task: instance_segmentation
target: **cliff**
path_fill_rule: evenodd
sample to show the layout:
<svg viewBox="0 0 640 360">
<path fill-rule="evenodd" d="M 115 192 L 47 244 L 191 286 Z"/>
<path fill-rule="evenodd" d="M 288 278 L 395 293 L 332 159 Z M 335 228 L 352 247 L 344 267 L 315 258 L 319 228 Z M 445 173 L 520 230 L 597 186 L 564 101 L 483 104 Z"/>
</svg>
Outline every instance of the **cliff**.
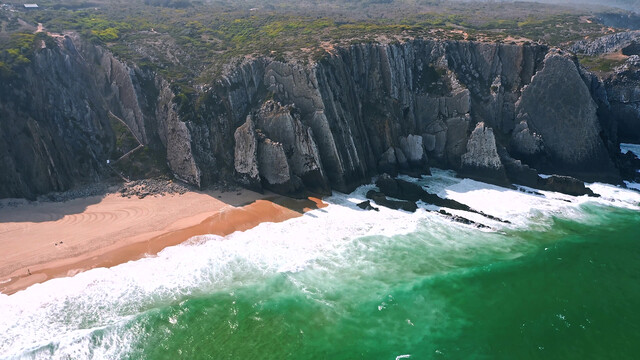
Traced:
<svg viewBox="0 0 640 360">
<path fill-rule="evenodd" d="M 416 40 L 389 44 L 362 44 L 333 50 L 317 62 L 307 65 L 294 62 L 285 63 L 266 58 L 248 59 L 228 71 L 216 83 L 204 85 L 194 101 L 179 106 L 171 86 L 157 74 L 120 61 L 99 47 L 84 43 L 73 34 L 59 41 L 55 47 L 41 49 L 19 79 L 0 85 L 2 117 L 0 124 L 0 197 L 27 197 L 100 179 L 110 172 L 105 163 L 119 146 L 111 117 L 119 118 L 139 143 L 162 154 L 174 176 L 197 186 L 206 186 L 220 180 L 233 180 L 258 191 L 264 188 L 288 194 L 303 194 L 307 191 L 326 193 L 333 189 L 346 193 L 382 171 L 427 174 L 431 165 L 460 170 L 467 176 L 502 184 L 536 178 L 537 170 L 589 180 L 619 181 L 619 174 L 613 163 L 617 124 L 606 112 L 609 106 L 603 84 L 566 53 L 539 45 L 517 45 L 453 41 Z"/>
<path fill-rule="evenodd" d="M 611 109 L 611 115 L 619 125 L 619 138 L 621 142 L 640 143 L 640 56 L 633 55 L 628 58 L 626 62 L 604 79 Z"/>
<path fill-rule="evenodd" d="M 43 42 L 42 48 L 35 52 L 30 64 L 14 76 L 2 79 L 0 88 L 0 197 L 33 197 L 52 191 L 63 191 L 77 185 L 101 180 L 114 174 L 107 164 L 132 149 L 119 144 L 118 138 L 128 137 L 138 144 L 161 152 L 176 173 L 186 174 L 184 180 L 198 185 L 199 177 L 189 176 L 189 170 L 198 169 L 188 156 L 190 141 L 186 127 L 176 113 L 169 84 L 151 72 L 123 63 L 101 48 L 84 42 L 75 34 L 71 33 L 50 43 Z"/>
</svg>

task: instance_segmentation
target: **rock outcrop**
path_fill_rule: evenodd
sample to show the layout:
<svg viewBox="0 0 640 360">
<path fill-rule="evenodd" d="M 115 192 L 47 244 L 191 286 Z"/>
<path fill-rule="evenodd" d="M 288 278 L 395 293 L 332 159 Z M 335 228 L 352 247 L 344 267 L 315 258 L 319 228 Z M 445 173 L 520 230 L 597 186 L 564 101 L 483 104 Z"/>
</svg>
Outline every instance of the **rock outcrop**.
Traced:
<svg viewBox="0 0 640 360">
<path fill-rule="evenodd" d="M 315 142 L 312 129 L 302 123 L 293 105 L 283 106 L 277 102 L 270 100 L 265 102 L 255 116 L 257 120 L 258 128 L 270 139 L 282 144 L 292 175 L 301 180 L 305 188 L 317 193 L 325 194 L 329 192 L 329 185 L 321 162 L 318 148 Z"/>
<path fill-rule="evenodd" d="M 579 196 L 586 195 L 595 197 L 597 195 L 590 189 L 584 186 L 584 182 L 571 177 L 554 175 L 547 178 L 541 178 L 537 187 L 543 189 L 551 191 L 559 192 L 575 196 Z"/>
<path fill-rule="evenodd" d="M 91 66 L 82 60 L 71 39 L 67 38 L 56 45 L 47 47 L 36 52 L 29 65 L 19 76 L 0 80 L 0 183 L 0 197 L 24 197 L 33 199 L 39 194 L 54 191 L 63 191 L 81 183 L 80 179 L 86 182 L 97 181 L 105 172 L 107 155 L 111 152 L 114 136 L 109 121 L 104 100 L 92 75 Z"/>
<path fill-rule="evenodd" d="M 471 135 L 467 144 L 467 151 L 462 157 L 462 165 L 460 171 L 461 175 L 470 174 L 475 178 L 487 182 L 505 186 L 509 186 L 511 183 L 507 177 L 504 166 L 498 154 L 495 136 L 492 129 L 485 126 L 484 122 L 480 122 L 476 126 Z"/>
<path fill-rule="evenodd" d="M 265 137 L 261 137 L 258 148 L 258 160 L 260 175 L 264 182 L 266 187 L 276 192 L 283 193 L 293 193 L 299 190 L 300 185 L 300 180 L 292 174 L 283 145 Z"/>
<path fill-rule="evenodd" d="M 542 144 L 537 148 L 533 146 L 536 152 L 515 154 L 522 156 L 522 160 L 543 172 L 572 176 L 591 181 L 619 181 L 619 176 L 616 172 L 606 147 L 600 135 L 601 128 L 597 112 L 597 106 L 587 86 L 583 81 L 577 66 L 569 56 L 559 51 L 552 51 L 547 54 L 544 61 L 544 68 L 533 77 L 530 84 L 525 88 L 517 105 L 517 119 L 521 122 L 526 122 L 526 127 L 519 134 L 526 138 L 534 137 L 531 133 L 523 134 L 526 128 L 538 136 Z M 514 145 L 515 150 L 523 147 L 519 145 Z M 535 143 L 536 137 L 527 141 Z"/>
<path fill-rule="evenodd" d="M 618 136 L 621 142 L 640 143 L 640 56 L 635 55 L 630 57 L 623 65 L 615 69 L 604 81 L 607 93 L 607 98 L 610 105 L 610 113 L 613 119 L 618 125 Z"/>
<path fill-rule="evenodd" d="M 635 43 L 640 43 L 640 31 L 635 30 L 633 31 L 621 32 L 603 36 L 593 40 L 585 40 L 577 41 L 569 50 L 575 53 L 592 56 L 616 52 Z"/>
<path fill-rule="evenodd" d="M 234 136 L 235 142 L 235 148 L 234 157 L 235 161 L 234 166 L 237 176 L 239 182 L 250 189 L 258 191 L 262 190 L 260 175 L 258 168 L 258 146 L 254 124 L 250 116 L 249 116 L 244 124 L 236 129 Z"/>
</svg>

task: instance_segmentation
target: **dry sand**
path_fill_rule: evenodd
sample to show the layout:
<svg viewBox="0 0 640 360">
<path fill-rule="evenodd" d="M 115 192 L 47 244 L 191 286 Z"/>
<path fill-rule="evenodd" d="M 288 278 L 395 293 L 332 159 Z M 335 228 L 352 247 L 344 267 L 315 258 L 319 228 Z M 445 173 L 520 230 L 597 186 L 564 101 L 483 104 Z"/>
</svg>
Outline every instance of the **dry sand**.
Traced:
<svg viewBox="0 0 640 360">
<path fill-rule="evenodd" d="M 166 247 L 179 244 L 196 235 L 211 234 L 224 235 L 251 228 L 262 222 L 277 222 L 298 216 L 311 209 L 324 206 L 319 199 L 295 200 L 269 194 L 263 195 L 243 189 L 241 192 L 191 192 L 181 195 L 168 195 L 143 198 L 126 198 L 113 194 L 55 203 L 30 203 L 0 208 L 0 293 L 10 294 L 34 284 L 56 277 L 72 276 L 79 272 L 98 267 L 108 267 L 146 256 L 153 256 Z"/>
</svg>

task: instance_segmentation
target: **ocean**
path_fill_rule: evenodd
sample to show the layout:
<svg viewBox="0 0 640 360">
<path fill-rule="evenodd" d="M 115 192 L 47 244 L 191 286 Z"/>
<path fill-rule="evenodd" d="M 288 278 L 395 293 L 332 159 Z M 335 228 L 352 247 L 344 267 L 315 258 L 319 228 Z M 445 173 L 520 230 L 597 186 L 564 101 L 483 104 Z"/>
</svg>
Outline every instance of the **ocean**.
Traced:
<svg viewBox="0 0 640 360">
<path fill-rule="evenodd" d="M 422 203 L 416 214 L 382 208 L 379 212 L 362 210 L 355 206 L 374 185 L 364 185 L 351 194 L 336 193 L 325 200 L 330 206 L 281 223 L 267 223 L 223 238 L 210 235 L 193 238 L 188 243 L 163 250 L 159 255 L 109 268 L 94 269 L 68 278 L 54 279 L 9 296 L 0 294 L 0 359 L 636 359 L 640 351 L 640 193 L 605 184 L 588 184 L 601 198 L 576 197 L 524 188 L 513 190 L 455 177 L 453 172 L 433 169 L 433 175 L 418 182 L 430 190 L 512 223 L 507 225 L 476 214 L 448 210 L 491 227 L 486 230 L 458 223 L 429 210 L 437 209 Z"/>
</svg>

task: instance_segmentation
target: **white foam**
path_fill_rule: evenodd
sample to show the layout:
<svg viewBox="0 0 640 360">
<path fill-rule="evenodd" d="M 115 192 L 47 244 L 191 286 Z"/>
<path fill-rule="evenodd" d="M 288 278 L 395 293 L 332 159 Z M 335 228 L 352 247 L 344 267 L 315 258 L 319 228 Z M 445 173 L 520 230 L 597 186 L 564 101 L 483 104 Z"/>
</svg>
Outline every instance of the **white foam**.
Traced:
<svg viewBox="0 0 640 360">
<path fill-rule="evenodd" d="M 207 235 L 192 239 L 188 244 L 167 248 L 154 257 L 131 262 L 107 269 L 93 269 L 69 278 L 54 279 L 9 296 L 0 294 L 0 358 L 24 357 L 31 358 L 121 358 L 136 341 L 137 333 L 124 329 L 134 316 L 160 306 L 180 302 L 187 297 L 219 291 L 232 291 L 237 287 L 257 284 L 276 273 L 295 273 L 312 266 L 316 268 L 338 263 L 349 263 L 357 261 L 353 256 L 354 247 L 363 251 L 375 251 L 366 244 L 353 240 L 375 235 L 390 236 L 409 233 L 419 228 L 430 233 L 422 241 L 437 249 L 448 248 L 458 250 L 465 247 L 482 245 L 473 228 L 451 222 L 436 213 L 425 211 L 425 203 L 415 214 L 380 207 L 380 212 L 361 210 L 354 205 L 365 200 L 365 195 L 374 185 L 366 185 L 347 195 L 337 193 L 327 199 L 328 207 L 308 212 L 303 216 L 280 223 L 264 223 L 246 232 L 236 232 L 222 241 L 222 237 Z M 419 181 L 431 191 L 466 204 L 475 209 L 513 222 L 515 226 L 526 226 L 532 223 L 542 223 L 551 215 L 574 217 L 580 215 L 580 205 L 589 202 L 637 209 L 640 193 L 604 184 L 589 184 L 602 198 L 574 197 L 545 191 L 538 195 L 494 186 L 467 179 L 458 179 L 453 172 L 433 169 L 434 176 Z M 473 213 L 449 211 L 498 228 L 505 225 Z M 101 340 L 96 345 L 93 335 L 97 330 L 102 333 Z M 500 237 L 485 237 L 483 241 L 506 241 Z M 467 235 L 451 237 L 452 231 Z"/>
<path fill-rule="evenodd" d="M 601 196 L 600 198 L 588 198 L 588 201 L 607 206 L 612 206 L 621 207 L 629 209 L 638 210 L 640 205 L 640 194 L 636 191 L 631 190 L 609 184 L 599 183 L 586 184 L 590 189 Z"/>
<path fill-rule="evenodd" d="M 621 142 L 620 147 L 621 153 L 625 153 L 629 151 L 630 151 L 640 158 L 640 144 L 622 143 Z"/>
<path fill-rule="evenodd" d="M 454 172 L 436 169 L 432 169 L 433 175 L 418 182 L 441 197 L 446 197 L 467 205 L 474 209 L 499 218 L 512 222 L 514 226 L 522 227 L 534 224 L 545 224 L 545 218 L 556 216 L 578 219 L 583 213 L 580 207 L 585 204 L 591 203 L 609 206 L 617 206 L 632 209 L 639 209 L 640 195 L 636 192 L 606 184 L 597 183 L 588 185 L 595 193 L 600 194 L 600 198 L 584 196 L 576 197 L 554 192 L 540 190 L 524 187 L 520 187 L 523 191 L 515 190 L 467 179 L 456 178 Z M 462 211 L 448 211 L 453 213 L 493 227 L 499 227 L 504 225 L 490 221 L 480 215 Z"/>
<path fill-rule="evenodd" d="M 624 182 L 628 188 L 638 190 L 640 190 L 640 184 L 638 183 L 631 182 L 627 181 L 624 181 Z M 639 170 L 638 172 L 640 172 Z"/>
</svg>

